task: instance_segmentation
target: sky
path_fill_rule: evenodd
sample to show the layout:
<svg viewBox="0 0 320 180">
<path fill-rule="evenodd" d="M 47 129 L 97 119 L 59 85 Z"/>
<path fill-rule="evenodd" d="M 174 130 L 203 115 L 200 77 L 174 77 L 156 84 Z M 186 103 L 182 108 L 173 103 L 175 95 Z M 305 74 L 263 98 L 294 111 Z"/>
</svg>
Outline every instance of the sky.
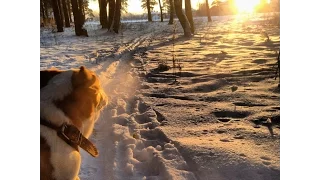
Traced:
<svg viewBox="0 0 320 180">
<path fill-rule="evenodd" d="M 261 1 L 259 0 L 235 0 L 237 6 L 240 11 L 252 11 L 254 6 L 258 4 Z M 143 10 L 141 7 L 141 0 L 128 0 L 128 12 L 130 13 L 137 14 L 141 14 L 146 12 L 146 10 Z M 90 8 L 94 11 L 98 11 L 99 8 L 97 0 L 90 0 L 89 4 L 89 8 Z M 191 2 L 192 8 L 197 9 L 199 3 L 203 3 L 206 1 L 204 0 L 191 0 Z M 154 9 L 154 11 L 160 11 L 158 5 L 156 5 Z M 209 0 L 209 4 L 210 4 L 215 0 Z M 184 0 L 183 0 L 183 4 L 184 4 Z M 159 1 L 157 0 L 156 0 L 157 2 Z"/>
<path fill-rule="evenodd" d="M 128 0 L 128 12 L 131 13 L 137 14 L 141 14 L 145 12 L 147 12 L 141 8 L 141 0 Z M 90 0 L 89 7 L 90 8 L 94 11 L 98 11 L 98 1 L 96 0 Z M 206 1 L 204 0 L 191 0 L 192 6 L 194 8 L 196 8 L 198 3 L 200 2 L 201 3 Z M 158 4 L 154 9 L 156 11 L 160 11 L 159 8 Z M 215 0 L 209 0 L 209 4 L 213 1 Z M 157 0 L 156 0 L 157 2 L 159 1 Z"/>
</svg>

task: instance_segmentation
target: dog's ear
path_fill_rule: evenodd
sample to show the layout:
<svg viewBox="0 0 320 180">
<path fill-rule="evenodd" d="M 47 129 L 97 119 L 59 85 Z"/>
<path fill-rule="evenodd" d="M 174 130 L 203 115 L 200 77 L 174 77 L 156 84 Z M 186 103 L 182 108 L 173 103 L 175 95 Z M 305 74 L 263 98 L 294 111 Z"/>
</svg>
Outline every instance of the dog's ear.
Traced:
<svg viewBox="0 0 320 180">
<path fill-rule="evenodd" d="M 89 87 L 97 83 L 97 81 L 96 77 L 93 73 L 83 66 L 81 66 L 79 71 L 76 71 L 73 73 L 72 80 L 73 87 L 77 88 L 78 87 Z"/>
</svg>

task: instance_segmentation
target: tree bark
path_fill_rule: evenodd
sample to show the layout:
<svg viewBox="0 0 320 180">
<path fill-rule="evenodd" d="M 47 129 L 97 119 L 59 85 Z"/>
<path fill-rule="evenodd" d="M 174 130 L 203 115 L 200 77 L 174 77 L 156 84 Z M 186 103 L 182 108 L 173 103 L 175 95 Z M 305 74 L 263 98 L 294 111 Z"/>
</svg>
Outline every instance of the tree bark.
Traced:
<svg viewBox="0 0 320 180">
<path fill-rule="evenodd" d="M 163 22 L 163 15 L 162 11 L 161 0 L 159 0 L 159 5 L 161 17 L 161 22 Z"/>
<path fill-rule="evenodd" d="M 170 17 L 168 25 L 169 24 L 173 24 L 174 11 L 174 7 L 173 0 L 169 0 L 170 2 Z"/>
<path fill-rule="evenodd" d="M 100 25 L 102 25 L 103 21 L 102 23 L 101 13 L 102 9 L 101 11 L 101 0 L 98 0 L 99 10 L 99 17 Z"/>
<path fill-rule="evenodd" d="M 42 21 L 41 26 L 42 28 L 45 24 L 45 22 L 46 16 L 45 18 L 44 4 L 43 0 L 40 0 L 40 8 L 42 15 Z"/>
<path fill-rule="evenodd" d="M 121 14 L 121 0 L 116 0 L 115 10 L 114 23 L 113 29 L 115 33 L 119 33 L 120 22 Z"/>
<path fill-rule="evenodd" d="M 192 36 L 191 31 L 190 25 L 186 16 L 183 12 L 182 9 L 182 0 L 174 0 L 175 11 L 178 18 L 182 27 L 183 27 L 184 31 L 184 36 L 186 37 L 190 37 Z"/>
<path fill-rule="evenodd" d="M 85 21 L 85 14 L 83 8 L 83 0 L 78 0 L 79 11 L 80 19 L 80 20 L 82 24 L 83 25 Z"/>
<path fill-rule="evenodd" d="M 62 25 L 63 27 L 64 25 L 64 16 L 62 7 L 61 0 L 57 0 L 58 2 L 58 6 L 61 19 Z"/>
<path fill-rule="evenodd" d="M 43 0 L 40 0 L 40 8 L 42 15 L 43 20 L 45 17 L 44 7 L 44 3 Z"/>
<path fill-rule="evenodd" d="M 46 19 L 44 19 L 44 23 L 46 26 L 49 22 L 49 16 L 48 9 L 49 9 L 48 5 L 49 1 L 47 0 L 45 0 L 43 1 L 44 5 L 44 11 Z"/>
<path fill-rule="evenodd" d="M 208 22 L 212 22 L 210 12 L 208 1 L 209 0 L 206 0 L 206 9 L 208 20 Z"/>
<path fill-rule="evenodd" d="M 147 0 L 147 5 L 148 17 L 148 21 L 151 22 L 152 22 L 152 19 L 150 5 L 150 0 Z"/>
<path fill-rule="evenodd" d="M 66 0 L 68 12 L 69 19 L 70 23 L 73 22 L 72 19 L 71 13 L 70 0 Z"/>
<path fill-rule="evenodd" d="M 113 23 L 115 11 L 115 0 L 109 0 L 109 13 L 107 26 L 108 30 L 111 30 L 111 27 Z"/>
<path fill-rule="evenodd" d="M 185 0 L 185 10 L 188 21 L 189 21 L 192 34 L 194 34 L 195 28 L 194 30 L 194 25 L 192 11 L 191 4 L 190 0 Z"/>
<path fill-rule="evenodd" d="M 57 28 L 57 32 L 63 32 L 63 25 L 60 13 L 59 11 L 58 2 L 57 0 L 52 0 L 52 6 L 54 14 L 54 18 L 56 23 Z"/>
<path fill-rule="evenodd" d="M 103 29 L 107 28 L 108 22 L 107 12 L 106 10 L 107 4 L 106 0 L 99 0 L 99 8 L 100 24 L 102 25 L 102 29 Z"/>
<path fill-rule="evenodd" d="M 79 0 L 71 0 L 72 5 L 72 9 L 74 17 L 75 31 L 76 35 L 78 36 L 85 35 L 83 36 L 88 36 L 87 32 L 86 30 L 82 28 L 84 21 L 82 21 L 81 12 L 81 8 L 79 8 L 78 1 Z"/>
<path fill-rule="evenodd" d="M 70 27 L 70 24 L 68 11 L 66 3 L 67 0 L 62 0 L 63 9 L 65 21 L 65 27 Z"/>
</svg>

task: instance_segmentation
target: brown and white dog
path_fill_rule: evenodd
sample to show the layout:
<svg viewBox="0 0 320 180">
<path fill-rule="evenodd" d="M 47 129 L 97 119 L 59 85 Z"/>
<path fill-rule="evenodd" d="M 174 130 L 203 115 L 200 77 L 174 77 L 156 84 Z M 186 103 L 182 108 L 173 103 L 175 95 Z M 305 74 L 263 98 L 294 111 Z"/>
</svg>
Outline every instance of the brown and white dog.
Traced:
<svg viewBox="0 0 320 180">
<path fill-rule="evenodd" d="M 91 71 L 82 66 L 80 69 L 64 71 L 54 70 L 50 70 L 40 71 L 40 128 L 40 176 L 42 180 L 70 180 L 79 179 L 78 175 L 80 168 L 81 158 L 77 144 L 69 144 L 58 135 L 58 130 L 52 127 L 63 127 L 65 125 L 75 126 L 80 131 L 82 136 L 81 140 L 87 138 L 91 135 L 95 122 L 98 118 L 101 110 L 107 103 L 107 98 L 101 87 L 98 77 Z M 53 125 L 51 127 L 46 124 Z"/>
</svg>

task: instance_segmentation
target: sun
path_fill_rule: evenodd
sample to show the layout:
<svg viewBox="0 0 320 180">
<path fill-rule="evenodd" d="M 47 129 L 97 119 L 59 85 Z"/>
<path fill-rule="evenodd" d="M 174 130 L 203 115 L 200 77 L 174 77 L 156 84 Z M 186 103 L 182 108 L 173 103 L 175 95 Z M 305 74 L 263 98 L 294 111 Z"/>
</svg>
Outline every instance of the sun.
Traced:
<svg viewBox="0 0 320 180">
<path fill-rule="evenodd" d="M 243 12 L 249 12 L 249 13 L 254 11 L 256 6 L 260 3 L 260 0 L 235 0 L 235 5 L 238 11 L 238 12 L 242 13 Z"/>
</svg>

